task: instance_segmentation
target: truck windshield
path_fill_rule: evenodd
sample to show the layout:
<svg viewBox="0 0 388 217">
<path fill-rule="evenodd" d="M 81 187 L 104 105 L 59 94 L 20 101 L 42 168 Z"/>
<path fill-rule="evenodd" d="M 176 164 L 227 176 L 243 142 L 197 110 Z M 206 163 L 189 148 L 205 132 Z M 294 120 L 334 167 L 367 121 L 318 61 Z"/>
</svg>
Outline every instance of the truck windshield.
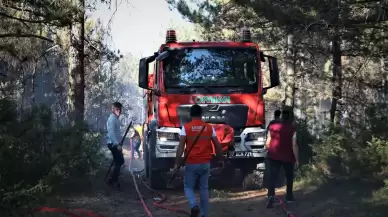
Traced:
<svg viewBox="0 0 388 217">
<path fill-rule="evenodd" d="M 165 86 L 168 88 L 193 86 L 191 87 L 199 87 L 203 86 L 212 87 L 234 87 L 238 86 L 240 87 L 257 85 L 258 79 L 258 73 L 259 69 L 258 62 L 257 50 L 253 48 L 187 48 L 179 50 L 163 62 Z"/>
</svg>

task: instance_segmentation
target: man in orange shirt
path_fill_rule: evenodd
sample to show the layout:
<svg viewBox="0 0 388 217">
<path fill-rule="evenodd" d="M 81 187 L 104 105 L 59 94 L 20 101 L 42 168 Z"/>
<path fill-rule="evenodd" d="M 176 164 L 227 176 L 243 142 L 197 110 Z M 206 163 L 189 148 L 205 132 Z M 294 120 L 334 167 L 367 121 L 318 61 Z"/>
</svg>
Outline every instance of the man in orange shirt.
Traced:
<svg viewBox="0 0 388 217">
<path fill-rule="evenodd" d="M 191 217 L 196 217 L 200 214 L 201 217 L 208 217 L 208 204 L 209 202 L 208 181 L 210 173 L 210 162 L 212 158 L 212 141 L 215 146 L 216 152 L 216 156 L 220 165 L 223 166 L 222 153 L 222 148 L 217 139 L 215 130 L 211 125 L 206 123 L 201 120 L 202 112 L 202 108 L 196 104 L 191 107 L 190 112 L 193 121 L 183 125 L 180 134 L 180 142 L 176 154 L 176 161 L 173 170 L 177 170 L 181 162 L 181 158 L 184 151 L 187 156 L 184 171 L 184 189 L 186 197 L 191 207 Z M 200 201 L 200 208 L 197 203 L 194 191 L 197 178 L 199 179 Z M 191 149 L 190 153 L 186 153 Z"/>
</svg>

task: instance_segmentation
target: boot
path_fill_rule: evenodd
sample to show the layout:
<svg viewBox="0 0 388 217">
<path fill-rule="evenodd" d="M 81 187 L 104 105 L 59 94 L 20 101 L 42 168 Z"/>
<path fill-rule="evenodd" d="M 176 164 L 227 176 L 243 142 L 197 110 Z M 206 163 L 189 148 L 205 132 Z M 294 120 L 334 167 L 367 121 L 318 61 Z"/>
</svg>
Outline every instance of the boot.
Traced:
<svg viewBox="0 0 388 217">
<path fill-rule="evenodd" d="M 199 213 L 200 213 L 200 209 L 199 209 L 198 205 L 196 205 L 191 209 L 191 213 L 190 217 L 198 217 Z"/>
<path fill-rule="evenodd" d="M 275 197 L 271 196 L 268 198 L 267 208 L 273 208 L 274 198 Z"/>
<path fill-rule="evenodd" d="M 113 177 L 109 178 L 107 182 L 106 183 L 108 186 L 113 187 L 114 186 L 114 182 L 112 178 Z"/>
</svg>

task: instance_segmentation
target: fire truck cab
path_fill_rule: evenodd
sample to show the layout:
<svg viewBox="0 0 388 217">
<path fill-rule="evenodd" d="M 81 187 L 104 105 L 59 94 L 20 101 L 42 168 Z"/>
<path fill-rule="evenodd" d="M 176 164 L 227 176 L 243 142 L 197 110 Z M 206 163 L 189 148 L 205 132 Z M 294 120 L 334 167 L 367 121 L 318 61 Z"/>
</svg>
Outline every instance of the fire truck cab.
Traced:
<svg viewBox="0 0 388 217">
<path fill-rule="evenodd" d="M 280 85 L 277 58 L 271 56 L 267 56 L 259 50 L 259 46 L 251 41 L 251 33 L 248 29 L 244 28 L 241 35 L 241 41 L 234 41 L 178 42 L 175 30 L 167 30 L 166 41 L 154 55 L 140 59 L 139 68 L 139 87 L 148 90 L 147 104 L 148 112 L 143 145 L 146 175 L 152 188 L 164 188 L 166 183 L 165 173 L 174 166 L 175 153 L 178 145 L 180 128 L 190 120 L 189 109 L 194 104 L 199 104 L 203 109 L 203 121 L 216 125 L 226 125 L 232 128 L 233 140 L 231 146 L 225 153 L 231 165 L 240 170 L 246 176 L 257 170 L 264 170 L 264 159 L 266 155 L 265 141 L 266 137 L 264 106 L 264 101 L 263 97 L 267 90 Z M 261 67 L 261 62 L 269 62 L 270 86 L 263 88 L 263 75 Z M 149 75 L 149 66 L 150 62 L 155 62 L 154 72 L 152 76 Z"/>
</svg>

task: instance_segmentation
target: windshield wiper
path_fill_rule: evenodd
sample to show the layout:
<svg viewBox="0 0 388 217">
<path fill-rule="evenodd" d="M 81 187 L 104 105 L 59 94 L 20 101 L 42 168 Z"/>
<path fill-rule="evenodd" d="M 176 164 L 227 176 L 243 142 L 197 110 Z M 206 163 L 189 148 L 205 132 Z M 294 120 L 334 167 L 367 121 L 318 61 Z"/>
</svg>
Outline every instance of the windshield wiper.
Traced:
<svg viewBox="0 0 388 217">
<path fill-rule="evenodd" d="M 235 88 L 237 89 L 229 89 L 228 92 L 231 93 L 242 93 L 243 91 L 243 89 L 239 88 Z"/>
<path fill-rule="evenodd" d="M 214 93 L 209 87 L 208 85 L 201 85 L 197 84 L 199 85 L 194 84 L 194 85 L 183 83 L 181 83 L 185 86 L 170 86 L 173 88 L 202 88 L 206 89 L 209 93 Z M 193 89 L 189 90 L 182 90 L 179 92 L 184 93 L 193 93 L 197 92 Z"/>
<path fill-rule="evenodd" d="M 187 94 L 196 93 L 196 90 L 194 89 L 183 89 L 185 90 L 180 90 L 180 93 L 186 93 Z"/>
<path fill-rule="evenodd" d="M 210 93 L 215 93 L 206 85 L 201 86 L 205 89 Z"/>
</svg>

